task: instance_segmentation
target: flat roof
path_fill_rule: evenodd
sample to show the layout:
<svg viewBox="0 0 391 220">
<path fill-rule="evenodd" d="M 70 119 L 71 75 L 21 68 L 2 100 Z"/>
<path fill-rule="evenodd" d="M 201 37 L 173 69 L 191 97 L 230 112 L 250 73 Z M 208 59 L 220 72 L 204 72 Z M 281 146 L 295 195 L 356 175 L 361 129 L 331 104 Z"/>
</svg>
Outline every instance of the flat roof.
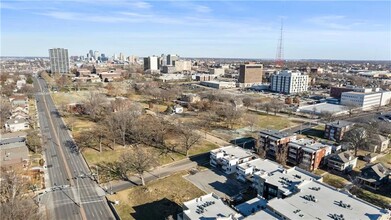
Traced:
<svg viewBox="0 0 391 220">
<path fill-rule="evenodd" d="M 303 214 L 302 219 L 329 219 L 331 215 L 343 215 L 344 220 L 353 219 L 365 219 L 374 220 L 387 213 L 386 211 L 369 203 L 344 193 L 337 191 L 335 188 L 319 182 L 310 180 L 312 181 L 306 181 L 299 186 L 300 191 L 293 195 L 284 199 L 273 199 L 269 201 L 268 206 L 275 210 L 276 210 L 288 218 L 293 219 L 298 219 L 298 214 Z"/>
<path fill-rule="evenodd" d="M 315 109 L 315 113 L 319 114 L 323 112 L 329 112 L 333 113 L 346 112 L 347 110 L 345 106 L 341 105 L 334 104 L 328 103 L 318 103 L 318 104 L 303 106 L 298 108 L 299 113 L 300 112 L 302 111 L 307 112 L 314 112 Z"/>
<path fill-rule="evenodd" d="M 229 145 L 231 146 L 222 147 L 211 151 L 214 153 L 224 152 L 224 157 L 228 157 L 242 158 L 246 158 L 254 155 L 249 151 L 240 147 L 236 146 L 237 147 L 233 146 Z"/>
<path fill-rule="evenodd" d="M 190 219 L 215 219 L 219 217 L 227 217 L 233 215 L 238 218 L 243 217 L 239 213 L 234 210 L 227 205 L 223 203 L 221 199 L 212 193 L 208 194 L 184 203 L 185 208 L 184 213 Z"/>
<path fill-rule="evenodd" d="M 274 162 L 267 159 L 266 160 L 259 158 L 256 159 L 245 163 L 243 163 L 238 165 L 238 167 L 245 169 L 251 166 L 252 167 L 254 167 L 255 171 L 256 172 L 260 172 L 262 173 L 267 172 L 269 173 L 275 171 L 279 169 L 282 169 L 282 166 L 279 164 Z"/>
<path fill-rule="evenodd" d="M 334 121 L 326 124 L 327 125 L 335 127 L 343 127 L 355 124 L 352 122 L 341 120 L 336 120 L 338 121 Z"/>
<path fill-rule="evenodd" d="M 254 214 L 254 213 L 259 211 L 266 207 L 267 201 L 267 200 L 258 195 L 258 196 L 252 199 L 240 204 L 235 207 L 235 209 L 239 211 L 242 215 L 247 216 Z"/>
<path fill-rule="evenodd" d="M 270 129 L 266 130 L 261 130 L 260 133 L 268 135 L 279 139 L 282 138 L 293 136 L 294 136 L 294 134 L 286 132 Z"/>
<path fill-rule="evenodd" d="M 268 175 L 262 175 L 262 177 L 266 180 L 265 182 L 278 187 L 279 190 L 282 191 L 285 196 L 292 194 L 296 187 L 305 181 L 305 180 L 320 179 L 321 177 L 306 171 L 302 169 L 297 167 L 294 167 L 289 169 L 281 171 L 282 170 L 280 170 L 273 172 Z"/>
</svg>

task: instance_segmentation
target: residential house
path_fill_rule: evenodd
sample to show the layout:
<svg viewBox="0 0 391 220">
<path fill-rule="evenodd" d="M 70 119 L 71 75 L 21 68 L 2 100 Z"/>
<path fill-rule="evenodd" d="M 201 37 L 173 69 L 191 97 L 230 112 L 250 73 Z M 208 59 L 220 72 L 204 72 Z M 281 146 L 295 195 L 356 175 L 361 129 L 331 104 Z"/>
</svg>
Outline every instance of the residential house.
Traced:
<svg viewBox="0 0 391 220">
<path fill-rule="evenodd" d="M 382 185 L 386 184 L 389 182 L 389 178 L 391 171 L 391 170 L 386 167 L 383 164 L 379 163 L 375 163 L 377 164 L 372 164 L 368 165 L 361 169 L 361 174 L 357 177 L 358 183 L 362 185 L 375 190 L 379 189 Z"/>
<path fill-rule="evenodd" d="M 354 168 L 356 167 L 357 163 L 357 157 L 355 157 L 352 153 L 348 151 L 344 151 L 344 152 L 333 154 L 328 157 L 327 162 L 327 167 L 330 169 L 335 170 L 341 172 L 349 172 Z"/>
<path fill-rule="evenodd" d="M 225 173 L 230 174 L 235 173 L 236 169 L 239 164 L 245 163 L 256 158 L 256 156 L 254 155 L 249 151 L 239 147 L 231 146 L 226 146 L 211 151 L 210 154 L 210 164 L 211 166 L 221 168 Z"/>
<path fill-rule="evenodd" d="M 304 170 L 298 167 L 292 167 L 294 168 L 286 169 L 280 168 L 274 171 L 254 174 L 253 183 L 253 187 L 257 190 L 258 194 L 267 199 L 278 198 L 284 198 L 289 196 L 293 194 L 297 191 L 297 186 L 304 182 L 302 181 L 314 179 L 321 180 L 321 177 Z"/>
<path fill-rule="evenodd" d="M 327 139 L 339 142 L 340 141 L 342 140 L 344 134 L 354 126 L 354 123 L 352 122 L 338 120 L 338 121 L 331 122 L 326 124 L 325 127 L 324 137 Z"/>
<path fill-rule="evenodd" d="M 212 193 L 208 194 L 183 203 L 183 212 L 177 215 L 177 220 L 199 220 L 204 219 L 204 220 L 208 219 L 213 220 L 211 219 L 222 220 L 224 219 L 229 220 L 238 220 L 243 219 L 243 216 L 235 210 L 230 207 L 223 202 L 219 197 Z"/>
<path fill-rule="evenodd" d="M 278 130 L 261 130 L 259 136 L 259 147 L 257 150 L 258 152 L 265 151 L 265 155 L 267 159 L 276 160 L 277 158 L 277 154 L 275 153 L 282 149 L 283 149 L 287 150 L 287 146 L 290 141 L 296 140 L 296 135 L 291 133 L 276 131 Z"/>
<path fill-rule="evenodd" d="M 283 169 L 281 165 L 272 161 L 266 159 L 266 160 L 259 158 L 252 160 L 245 163 L 239 164 L 237 167 L 237 179 L 240 181 L 244 182 L 249 181 L 253 182 L 253 175 L 256 174 L 260 175 L 261 174 L 266 173 L 270 173 L 279 169 Z"/>
<path fill-rule="evenodd" d="M 324 158 L 331 154 L 332 150 L 332 146 L 320 143 L 315 141 L 311 139 L 301 139 L 297 140 L 294 140 L 288 143 L 288 149 L 287 162 L 295 166 L 299 166 L 299 167 L 308 171 L 312 171 L 318 168 L 322 164 L 325 162 Z"/>
<path fill-rule="evenodd" d="M 3 144 L 0 145 L 0 147 L 1 163 L 0 161 L 1 166 L 12 166 L 21 164 L 24 165 L 29 161 L 29 154 L 28 149 L 25 142 L 15 138 L 15 142 L 10 143 L 9 141 L 5 142 L 2 141 Z"/>
<path fill-rule="evenodd" d="M 27 96 L 22 94 L 16 94 L 12 95 L 9 99 L 13 107 L 20 106 L 25 106 L 27 105 L 28 107 L 28 102 L 29 100 Z"/>
<path fill-rule="evenodd" d="M 109 71 L 111 72 L 103 72 L 99 73 L 99 77 L 101 78 L 102 82 L 111 82 L 115 80 L 116 79 L 120 79 L 121 77 L 121 72 Z"/>
<path fill-rule="evenodd" d="M 21 88 L 24 88 L 22 87 L 26 85 L 26 80 L 17 80 L 16 85 L 16 86 L 19 91 Z"/>
<path fill-rule="evenodd" d="M 27 120 L 23 119 L 10 119 L 6 121 L 5 126 L 6 131 L 8 131 L 12 132 L 25 130 L 29 129 L 29 124 Z"/>
<path fill-rule="evenodd" d="M 369 148 L 367 150 L 371 152 L 380 153 L 384 152 L 388 148 L 390 144 L 390 140 L 389 138 L 382 135 L 376 134 L 378 135 L 373 135 L 370 140 L 370 142 L 367 147 Z"/>
</svg>

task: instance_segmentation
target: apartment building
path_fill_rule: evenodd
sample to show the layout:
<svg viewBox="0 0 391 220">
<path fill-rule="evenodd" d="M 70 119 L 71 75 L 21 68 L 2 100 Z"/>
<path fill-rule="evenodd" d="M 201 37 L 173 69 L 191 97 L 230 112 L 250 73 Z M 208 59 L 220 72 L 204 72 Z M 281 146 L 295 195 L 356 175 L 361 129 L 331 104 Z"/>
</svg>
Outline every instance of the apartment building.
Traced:
<svg viewBox="0 0 391 220">
<path fill-rule="evenodd" d="M 338 120 L 326 124 L 325 127 L 324 137 L 330 140 L 336 141 L 339 142 L 342 140 L 344 134 L 354 126 L 354 123 L 352 122 Z"/>
<path fill-rule="evenodd" d="M 235 210 L 230 207 L 223 202 L 217 195 L 212 193 L 205 195 L 183 203 L 183 212 L 177 215 L 177 220 L 187 220 L 214 219 L 219 220 L 217 219 L 224 220 L 222 219 L 231 220 L 238 220 L 243 219 L 243 216 Z"/>
<path fill-rule="evenodd" d="M 275 92 L 287 94 L 293 94 L 305 92 L 309 89 L 308 88 L 309 79 L 308 75 L 305 75 L 298 71 L 292 72 L 294 71 L 283 70 L 271 76 L 271 80 L 270 89 Z"/>
<path fill-rule="evenodd" d="M 258 158 L 248 162 L 240 164 L 237 167 L 237 171 L 236 176 L 238 180 L 244 182 L 248 181 L 253 182 L 253 176 L 254 174 L 258 175 L 262 175 L 266 173 L 270 173 L 275 171 L 279 169 L 283 169 L 281 165 L 272 161 L 266 159 L 266 160 L 259 158 Z"/>
<path fill-rule="evenodd" d="M 281 219 L 327 219 L 342 220 L 365 219 L 370 219 L 385 220 L 390 218 L 390 213 L 385 209 L 380 208 L 370 203 L 360 199 L 348 193 L 345 193 L 318 181 L 312 179 L 304 181 L 299 185 L 297 185 L 297 193 L 296 193 L 284 199 L 275 198 L 267 202 L 266 210 L 276 215 Z"/>
<path fill-rule="evenodd" d="M 239 66 L 239 76 L 238 80 L 240 87 L 252 87 L 250 86 L 258 85 L 262 83 L 263 71 L 263 65 L 261 64 L 244 64 Z"/>
<path fill-rule="evenodd" d="M 299 167 L 308 171 L 312 171 L 316 169 L 325 162 L 324 158 L 331 154 L 332 150 L 332 146 L 331 146 L 317 142 L 311 139 L 298 139 L 300 140 L 295 140 L 288 143 L 288 149 L 287 162 L 295 166 L 299 166 Z"/>
<path fill-rule="evenodd" d="M 272 160 L 276 160 L 276 153 L 278 149 L 283 148 L 287 148 L 288 143 L 291 141 L 296 140 L 296 135 L 291 133 L 276 131 L 278 130 L 261 130 L 259 134 L 259 148 L 256 150 L 259 152 L 264 151 L 265 153 L 265 157 Z"/>
<path fill-rule="evenodd" d="M 269 173 L 267 172 L 258 174 L 254 174 L 253 183 L 254 188 L 256 189 L 259 195 L 268 200 L 276 197 L 279 198 L 284 198 L 289 196 L 297 192 L 297 186 L 304 182 L 306 180 L 313 180 L 311 179 L 321 180 L 321 177 L 313 174 L 298 167 L 294 167 L 289 169 L 285 169 L 281 168 L 276 170 Z"/>
<path fill-rule="evenodd" d="M 239 147 L 231 146 L 226 146 L 218 149 L 212 150 L 210 153 L 210 165 L 214 167 L 221 168 L 225 173 L 230 174 L 234 173 L 237 171 L 236 167 L 240 164 L 247 162 L 251 160 L 256 159 L 256 156 L 254 155 L 249 151 Z"/>
<path fill-rule="evenodd" d="M 56 73 L 65 74 L 69 73 L 69 62 L 68 49 L 60 48 L 49 49 L 50 66 L 51 70 L 52 73 Z"/>
</svg>

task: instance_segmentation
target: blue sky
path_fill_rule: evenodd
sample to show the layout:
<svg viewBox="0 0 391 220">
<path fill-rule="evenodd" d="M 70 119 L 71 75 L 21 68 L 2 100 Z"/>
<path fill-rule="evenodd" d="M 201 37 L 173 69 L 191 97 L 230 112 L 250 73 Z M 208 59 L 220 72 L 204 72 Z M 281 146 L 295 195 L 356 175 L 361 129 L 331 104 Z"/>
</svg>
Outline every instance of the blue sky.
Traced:
<svg viewBox="0 0 391 220">
<path fill-rule="evenodd" d="M 121 51 L 126 55 L 134 55 L 143 56 L 176 53 L 184 57 L 204 57 L 275 58 L 279 35 L 280 23 L 284 19 L 284 59 L 344 59 L 391 60 L 391 1 L 385 1 L 238 1 L 196 1 L 174 0 L 169 1 L 91 0 L 54 0 L 40 1 L 1 0 L 1 56 L 48 56 L 48 48 L 57 47 L 68 47 L 70 55 L 85 55 L 90 49 L 97 50 L 110 56 Z"/>
</svg>

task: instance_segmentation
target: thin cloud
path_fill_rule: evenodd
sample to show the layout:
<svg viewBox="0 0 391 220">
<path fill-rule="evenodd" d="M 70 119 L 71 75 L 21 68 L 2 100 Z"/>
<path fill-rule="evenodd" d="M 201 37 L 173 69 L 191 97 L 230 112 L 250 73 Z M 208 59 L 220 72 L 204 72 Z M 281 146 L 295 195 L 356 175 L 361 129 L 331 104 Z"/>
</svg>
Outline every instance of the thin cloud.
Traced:
<svg viewBox="0 0 391 220">
<path fill-rule="evenodd" d="M 208 13 L 212 11 L 212 9 L 206 6 L 200 5 L 199 5 L 195 7 L 195 11 L 199 13 Z"/>
<path fill-rule="evenodd" d="M 330 15 L 328 16 L 321 16 L 315 17 L 308 19 L 309 22 L 316 25 L 326 28 L 337 29 L 341 29 L 341 30 L 345 29 L 349 29 L 351 27 L 348 25 L 343 23 L 346 17 L 341 15 Z"/>
</svg>

